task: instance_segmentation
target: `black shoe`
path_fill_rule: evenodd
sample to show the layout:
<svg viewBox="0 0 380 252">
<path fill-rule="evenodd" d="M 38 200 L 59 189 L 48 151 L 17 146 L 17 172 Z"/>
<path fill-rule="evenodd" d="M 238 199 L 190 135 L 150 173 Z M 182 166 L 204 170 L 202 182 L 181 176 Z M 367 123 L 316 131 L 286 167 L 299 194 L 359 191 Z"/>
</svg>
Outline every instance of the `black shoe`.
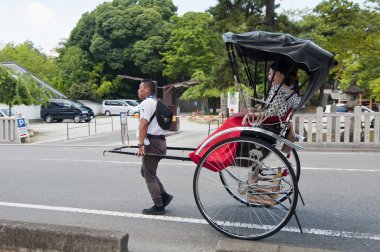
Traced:
<svg viewBox="0 0 380 252">
<path fill-rule="evenodd" d="M 164 207 L 168 206 L 173 198 L 173 196 L 167 193 L 166 192 L 163 196 L 162 194 L 162 199 L 163 205 Z"/>
<path fill-rule="evenodd" d="M 142 213 L 146 215 L 161 215 L 165 214 L 165 207 L 163 206 L 159 207 L 155 206 L 152 207 L 147 209 L 143 209 Z"/>
</svg>

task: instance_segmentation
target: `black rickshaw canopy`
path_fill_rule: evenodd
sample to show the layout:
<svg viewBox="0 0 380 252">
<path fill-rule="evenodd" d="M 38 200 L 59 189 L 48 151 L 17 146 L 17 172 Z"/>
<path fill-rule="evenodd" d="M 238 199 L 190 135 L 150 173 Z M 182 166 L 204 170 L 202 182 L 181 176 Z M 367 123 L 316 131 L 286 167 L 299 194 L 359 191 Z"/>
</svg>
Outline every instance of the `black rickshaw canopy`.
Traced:
<svg viewBox="0 0 380 252">
<path fill-rule="evenodd" d="M 240 57 L 246 57 L 257 62 L 278 61 L 283 61 L 289 64 L 294 69 L 302 69 L 309 75 L 309 84 L 306 89 L 305 93 L 300 102 L 297 110 L 310 98 L 312 94 L 320 88 L 327 76 L 329 68 L 337 64 L 333 58 L 333 54 L 325 50 L 309 40 L 301 39 L 285 33 L 277 33 L 261 31 L 246 32 L 248 33 L 236 34 L 229 32 L 222 35 L 223 39 L 227 46 L 227 50 L 234 49 Z"/>
</svg>

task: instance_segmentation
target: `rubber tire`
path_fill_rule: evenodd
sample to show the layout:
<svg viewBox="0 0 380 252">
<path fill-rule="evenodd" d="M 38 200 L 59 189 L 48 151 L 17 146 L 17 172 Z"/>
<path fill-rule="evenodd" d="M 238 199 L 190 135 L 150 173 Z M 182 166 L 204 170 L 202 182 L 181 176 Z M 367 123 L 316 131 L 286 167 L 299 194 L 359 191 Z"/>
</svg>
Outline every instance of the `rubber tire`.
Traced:
<svg viewBox="0 0 380 252">
<path fill-rule="evenodd" d="M 46 115 L 44 119 L 46 123 L 52 123 L 54 120 L 53 116 L 49 115 Z"/>
<path fill-rule="evenodd" d="M 294 172 L 297 178 L 297 182 L 299 182 L 300 177 L 301 173 L 301 166 L 298 154 L 295 149 L 292 149 L 292 154 L 294 158 L 296 163 L 295 165 L 296 165 L 295 169 L 293 169 Z"/>
<path fill-rule="evenodd" d="M 107 116 L 111 116 L 111 112 L 107 110 L 106 112 L 105 110 L 105 115 Z"/>
<path fill-rule="evenodd" d="M 263 141 L 258 139 L 254 139 L 250 137 L 241 137 L 237 138 L 232 138 L 224 140 L 211 147 L 203 156 L 200 161 L 199 161 L 195 170 L 193 181 L 193 192 L 196 204 L 200 212 L 204 218 L 213 228 L 227 236 L 233 238 L 241 239 L 246 240 L 259 240 L 270 236 L 276 233 L 282 229 L 286 225 L 293 215 L 297 204 L 298 196 L 298 189 L 297 178 L 290 164 L 285 156 L 278 150 L 273 146 Z M 208 215 L 203 209 L 202 203 L 198 200 L 197 178 L 200 173 L 200 169 L 207 169 L 202 167 L 203 162 L 206 160 L 210 153 L 220 146 L 226 143 L 235 141 L 233 140 L 241 140 L 254 141 L 275 153 L 283 162 L 288 168 L 289 174 L 292 178 L 294 190 L 293 202 L 286 217 L 282 221 L 277 227 L 265 234 L 258 236 L 240 236 L 236 234 L 233 234 L 221 228 L 209 219 Z M 235 197 L 232 194 L 231 197 Z"/>
<path fill-rule="evenodd" d="M 92 120 L 90 119 L 86 119 L 85 122 L 90 122 Z"/>
<path fill-rule="evenodd" d="M 80 116 L 76 114 L 77 115 L 74 115 L 73 119 L 75 123 L 79 123 L 81 121 Z"/>
</svg>

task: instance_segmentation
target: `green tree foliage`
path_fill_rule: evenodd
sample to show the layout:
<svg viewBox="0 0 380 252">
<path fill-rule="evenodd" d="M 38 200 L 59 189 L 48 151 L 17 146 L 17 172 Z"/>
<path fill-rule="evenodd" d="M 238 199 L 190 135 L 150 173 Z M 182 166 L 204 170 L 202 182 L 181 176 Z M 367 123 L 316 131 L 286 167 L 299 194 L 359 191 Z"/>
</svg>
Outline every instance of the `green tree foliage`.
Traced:
<svg viewBox="0 0 380 252">
<path fill-rule="evenodd" d="M 334 77 L 339 80 L 341 89 L 347 88 L 353 80 L 368 94 L 375 93 L 377 80 L 380 75 L 380 67 L 377 63 L 380 57 L 380 14 L 378 9 L 374 8 L 360 8 L 360 6 L 347 0 L 329 0 L 321 3 L 316 7 L 310 15 L 305 16 L 300 23 L 307 32 L 302 35 L 306 37 L 311 38 L 324 48 L 334 53 L 339 63 L 338 67 L 333 70 Z M 380 94 L 377 95 L 378 99 L 380 99 Z"/>
<path fill-rule="evenodd" d="M 211 16 L 205 13 L 188 12 L 181 17 L 174 18 L 175 25 L 167 44 L 168 52 L 162 53 L 163 57 L 162 62 L 165 64 L 164 75 L 169 77 L 171 80 L 182 81 L 189 80 L 196 71 L 200 70 L 207 76 L 209 76 L 212 70 L 213 66 L 217 63 L 220 56 L 220 52 L 223 46 L 220 34 L 216 33 L 212 29 L 213 20 Z"/>
<path fill-rule="evenodd" d="M 16 74 L 12 72 L 4 67 L 0 67 L 0 90 L 3 90 L 0 93 L 0 102 L 8 105 L 10 110 L 15 105 L 19 105 L 23 104 L 28 105 L 38 105 L 46 103 L 49 98 L 33 78 L 28 74 Z"/>
<path fill-rule="evenodd" d="M 92 12 L 84 14 L 72 31 L 70 37 L 60 50 L 59 66 L 61 70 L 60 75 L 64 83 L 65 90 L 71 89 L 71 85 L 89 85 L 93 92 L 89 93 L 101 98 L 124 95 L 129 88 L 124 86 L 129 84 L 126 82 L 121 85 L 117 78 L 118 74 L 150 78 L 160 81 L 165 79 L 162 75 L 163 66 L 160 54 L 163 50 L 165 42 L 169 39 L 172 24 L 168 21 L 175 13 L 176 9 L 171 0 L 115 0 L 100 5 Z M 112 83 L 112 90 L 108 84 Z M 115 91 L 115 87 L 119 89 L 119 92 Z M 88 89 L 83 88 L 83 92 Z"/>
<path fill-rule="evenodd" d="M 91 63 L 88 55 L 79 47 L 72 46 L 66 48 L 63 54 L 59 57 L 58 61 L 58 65 L 60 66 L 59 74 L 59 78 L 63 80 L 63 85 L 62 89 L 68 91 L 73 83 L 86 83 L 90 78 L 90 74 L 92 67 L 94 70 L 96 69 Z"/>
<path fill-rule="evenodd" d="M 7 62 L 15 62 L 21 66 L 25 68 L 46 82 L 50 83 L 54 82 L 55 77 L 57 73 L 57 68 L 55 64 L 53 59 L 48 57 L 41 52 L 36 48 L 34 46 L 32 42 L 28 41 L 18 45 L 8 44 L 0 51 L 0 61 Z"/>
<path fill-rule="evenodd" d="M 263 15 L 263 9 L 267 1 L 259 0 L 218 0 L 218 4 L 216 6 L 209 8 L 208 12 L 210 12 L 215 19 L 216 25 L 217 30 L 223 33 L 228 31 L 237 32 L 245 32 L 254 29 L 259 26 L 265 23 L 265 18 Z"/>
</svg>

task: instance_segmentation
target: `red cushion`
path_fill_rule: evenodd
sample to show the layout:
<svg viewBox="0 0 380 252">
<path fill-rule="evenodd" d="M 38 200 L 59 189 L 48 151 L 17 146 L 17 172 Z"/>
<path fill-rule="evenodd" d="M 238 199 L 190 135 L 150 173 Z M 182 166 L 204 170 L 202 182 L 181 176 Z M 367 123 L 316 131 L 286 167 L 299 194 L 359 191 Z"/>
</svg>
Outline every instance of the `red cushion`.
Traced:
<svg viewBox="0 0 380 252">
<path fill-rule="evenodd" d="M 211 147 L 224 140 L 231 138 L 240 137 L 242 131 L 237 131 L 222 135 L 216 138 L 206 145 L 197 156 L 196 152 L 201 145 L 211 137 L 220 132 L 227 129 L 235 127 L 241 127 L 243 118 L 245 115 L 245 113 L 240 113 L 234 115 L 229 118 L 215 131 L 209 136 L 198 146 L 196 151 L 190 153 L 189 156 L 194 163 L 198 164 L 203 156 Z M 211 170 L 216 172 L 229 166 L 234 160 L 234 156 L 237 148 L 237 144 L 231 143 L 219 147 L 217 152 L 213 152 L 212 154 L 208 156 L 207 160 L 203 163 L 203 167 Z M 262 124 L 274 124 L 279 123 L 279 116 L 274 116 L 266 119 Z M 290 110 L 281 118 L 285 122 L 290 114 L 291 110 Z"/>
<path fill-rule="evenodd" d="M 218 151 L 211 154 L 203 164 L 203 167 L 207 168 L 215 172 L 225 168 L 233 162 L 233 157 L 231 157 L 231 153 L 234 155 L 236 151 L 237 144 L 230 143 L 232 144 L 227 144 L 219 148 Z M 228 134 L 225 134 L 216 138 L 206 145 L 198 155 L 195 154 L 197 150 L 189 154 L 190 159 L 195 163 L 198 164 L 200 160 L 203 156 L 211 147 L 224 140 L 230 138 L 239 137 L 241 133 L 240 131 L 236 131 Z M 215 131 L 209 136 L 199 145 L 197 149 L 206 141 L 212 136 L 226 129 L 242 126 L 242 121 L 243 117 L 230 117 Z"/>
</svg>

